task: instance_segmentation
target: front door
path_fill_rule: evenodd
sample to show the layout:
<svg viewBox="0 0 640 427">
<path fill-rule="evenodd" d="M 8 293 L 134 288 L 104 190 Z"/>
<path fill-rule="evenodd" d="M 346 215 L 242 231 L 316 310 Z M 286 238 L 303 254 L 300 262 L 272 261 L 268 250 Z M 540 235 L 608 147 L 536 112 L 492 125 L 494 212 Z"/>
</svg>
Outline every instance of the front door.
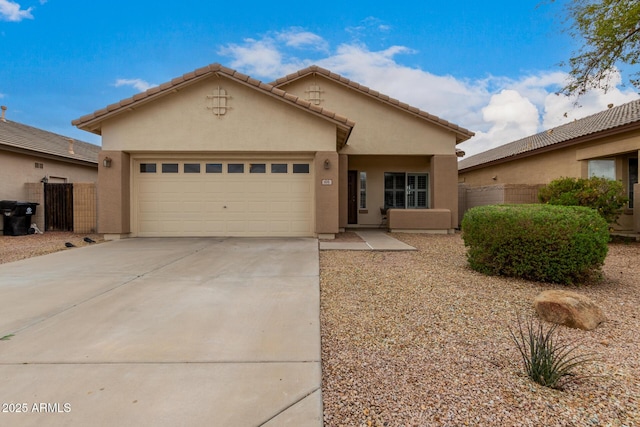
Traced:
<svg viewBox="0 0 640 427">
<path fill-rule="evenodd" d="M 358 224 L 358 206 L 357 202 L 358 188 L 358 172 L 351 169 L 348 173 L 348 224 Z"/>
</svg>

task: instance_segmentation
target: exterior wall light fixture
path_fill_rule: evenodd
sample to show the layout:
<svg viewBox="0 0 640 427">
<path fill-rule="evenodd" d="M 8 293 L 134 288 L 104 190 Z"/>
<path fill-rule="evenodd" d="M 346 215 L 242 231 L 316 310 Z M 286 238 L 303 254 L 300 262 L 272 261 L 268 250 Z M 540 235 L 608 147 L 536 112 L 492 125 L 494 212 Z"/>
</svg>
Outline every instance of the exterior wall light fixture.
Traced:
<svg viewBox="0 0 640 427">
<path fill-rule="evenodd" d="M 324 169 L 328 170 L 329 168 L 330 170 L 330 163 L 329 159 L 326 159 L 324 162 Z"/>
<path fill-rule="evenodd" d="M 103 166 L 106 168 L 110 168 L 112 163 L 112 159 L 109 157 L 105 157 L 103 160 Z"/>
</svg>

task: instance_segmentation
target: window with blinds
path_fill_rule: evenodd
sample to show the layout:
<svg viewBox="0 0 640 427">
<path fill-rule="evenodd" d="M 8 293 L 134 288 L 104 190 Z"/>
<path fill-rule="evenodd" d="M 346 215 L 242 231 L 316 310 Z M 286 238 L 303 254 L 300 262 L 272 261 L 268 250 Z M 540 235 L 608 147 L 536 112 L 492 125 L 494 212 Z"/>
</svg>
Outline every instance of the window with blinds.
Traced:
<svg viewBox="0 0 640 427">
<path fill-rule="evenodd" d="M 412 209 L 428 208 L 429 202 L 428 192 L 429 184 L 428 174 L 424 173 L 393 173 L 387 172 L 385 175 L 385 209 L 391 208 Z"/>
</svg>

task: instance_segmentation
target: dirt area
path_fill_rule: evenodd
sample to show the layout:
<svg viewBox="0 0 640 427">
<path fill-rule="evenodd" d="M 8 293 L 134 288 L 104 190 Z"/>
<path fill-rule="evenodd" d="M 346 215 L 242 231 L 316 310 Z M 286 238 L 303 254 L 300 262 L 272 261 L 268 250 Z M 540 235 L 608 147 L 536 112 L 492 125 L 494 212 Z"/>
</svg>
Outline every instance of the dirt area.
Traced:
<svg viewBox="0 0 640 427">
<path fill-rule="evenodd" d="M 0 235 L 0 264 L 60 251 L 73 249 L 73 247 L 67 247 L 66 242 L 78 247 L 105 242 L 102 234 L 78 234 L 71 232 L 46 232 L 43 234 L 36 234 L 20 236 L 10 236 Z M 92 239 L 95 243 L 85 242 L 85 238 Z"/>
</svg>

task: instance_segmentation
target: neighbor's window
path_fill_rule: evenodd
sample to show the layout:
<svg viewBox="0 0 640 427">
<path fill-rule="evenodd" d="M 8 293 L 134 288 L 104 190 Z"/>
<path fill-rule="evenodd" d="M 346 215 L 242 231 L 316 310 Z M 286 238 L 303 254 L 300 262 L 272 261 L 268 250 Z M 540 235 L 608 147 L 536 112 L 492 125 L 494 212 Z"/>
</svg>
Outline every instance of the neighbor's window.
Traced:
<svg viewBox="0 0 640 427">
<path fill-rule="evenodd" d="M 178 163 L 163 163 L 162 166 L 162 173 L 178 173 L 179 168 L 178 167 Z"/>
<path fill-rule="evenodd" d="M 629 202 L 628 207 L 633 209 L 634 203 L 634 184 L 638 184 L 638 158 L 629 158 L 629 170 L 628 177 L 629 175 L 628 192 Z"/>
<path fill-rule="evenodd" d="M 266 164 L 250 164 L 250 170 L 249 168 L 250 173 L 266 173 Z"/>
<path fill-rule="evenodd" d="M 360 208 L 362 209 L 366 209 L 367 205 L 366 194 L 367 180 L 367 176 L 366 172 L 360 172 Z"/>
<path fill-rule="evenodd" d="M 205 167 L 205 172 L 208 173 L 222 173 L 222 164 L 220 163 L 207 163 Z"/>
<path fill-rule="evenodd" d="M 271 173 L 275 174 L 278 173 L 278 174 L 282 173 L 286 174 L 288 171 L 288 166 L 285 162 L 285 164 L 271 164 Z"/>
<path fill-rule="evenodd" d="M 428 208 L 429 199 L 428 194 L 429 181 L 427 173 L 385 173 L 385 195 L 384 208 L 407 208 L 411 209 Z"/>
<path fill-rule="evenodd" d="M 230 173 L 244 173 L 244 164 L 240 163 L 240 164 L 229 163 L 228 165 L 227 172 Z"/>
<path fill-rule="evenodd" d="M 601 177 L 606 178 L 612 180 L 616 180 L 615 160 L 611 159 L 605 160 L 589 160 L 588 165 L 588 177 Z"/>
<path fill-rule="evenodd" d="M 156 173 L 156 164 L 154 163 L 141 163 L 140 166 L 140 173 Z"/>
<path fill-rule="evenodd" d="M 183 165 L 183 169 L 184 173 L 200 173 L 200 164 L 198 163 L 186 163 Z"/>
<path fill-rule="evenodd" d="M 295 164 L 294 162 L 293 167 L 293 173 L 296 174 L 308 174 L 310 170 L 309 164 Z"/>
</svg>

